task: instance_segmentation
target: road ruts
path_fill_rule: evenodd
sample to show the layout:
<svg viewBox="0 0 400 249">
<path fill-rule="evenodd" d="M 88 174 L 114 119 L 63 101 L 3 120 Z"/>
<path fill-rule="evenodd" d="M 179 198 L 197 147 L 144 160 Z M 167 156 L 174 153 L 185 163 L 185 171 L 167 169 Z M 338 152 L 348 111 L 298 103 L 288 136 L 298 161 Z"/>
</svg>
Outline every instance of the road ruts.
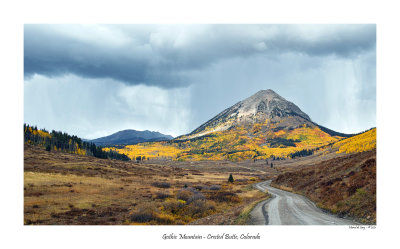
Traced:
<svg viewBox="0 0 400 249">
<path fill-rule="evenodd" d="M 258 204 L 251 212 L 251 224 L 258 225 L 355 225 L 359 223 L 350 220 L 336 217 L 336 216 L 323 212 L 321 209 L 317 208 L 315 204 L 303 196 L 292 193 L 271 187 L 270 184 L 271 180 L 262 182 L 255 185 L 256 188 L 262 191 L 268 190 L 268 191 L 273 197 Z"/>
</svg>

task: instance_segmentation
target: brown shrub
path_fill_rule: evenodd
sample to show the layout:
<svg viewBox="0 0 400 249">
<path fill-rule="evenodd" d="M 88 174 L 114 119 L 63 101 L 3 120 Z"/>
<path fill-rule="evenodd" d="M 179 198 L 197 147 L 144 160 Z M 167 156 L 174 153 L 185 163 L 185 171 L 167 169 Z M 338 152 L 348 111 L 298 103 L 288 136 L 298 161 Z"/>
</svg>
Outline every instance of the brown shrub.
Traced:
<svg viewBox="0 0 400 249">
<path fill-rule="evenodd" d="M 191 203 L 198 200 L 206 200 L 205 196 L 202 193 L 198 192 L 199 193 L 194 193 L 187 201 L 187 203 Z"/>
<path fill-rule="evenodd" d="M 166 182 L 153 182 L 152 185 L 159 188 L 170 188 L 171 186 L 171 184 Z"/>
<path fill-rule="evenodd" d="M 174 224 L 175 222 L 175 220 L 173 216 L 166 214 L 158 214 L 156 219 L 154 223 L 157 224 L 167 224 L 165 225 Z"/>
<path fill-rule="evenodd" d="M 131 214 L 130 219 L 133 222 L 137 222 L 144 223 L 149 222 L 153 220 L 156 220 L 158 216 L 157 214 L 159 211 L 154 204 L 149 203 L 145 203 L 137 207 L 137 209 Z"/>
<path fill-rule="evenodd" d="M 133 222 L 137 222 L 144 223 L 149 222 L 156 219 L 157 217 L 155 213 L 148 211 L 145 211 L 141 212 L 136 212 L 131 215 L 130 220 Z"/>
<path fill-rule="evenodd" d="M 165 199 L 170 197 L 169 193 L 163 192 L 157 192 L 156 195 L 156 197 L 154 198 L 159 199 Z"/>
<path fill-rule="evenodd" d="M 212 187 L 211 185 L 209 189 L 212 190 L 220 190 L 221 188 L 221 186 L 219 185 L 212 185 Z"/>
<path fill-rule="evenodd" d="M 212 203 L 205 201 L 207 200 L 202 200 L 198 199 L 200 200 L 196 200 L 189 204 L 187 210 L 186 214 L 194 218 L 200 218 L 211 214 L 215 211 L 215 207 Z"/>
<path fill-rule="evenodd" d="M 209 189 L 209 187 L 205 185 L 200 184 L 193 187 L 196 188 L 194 189 L 201 191 L 201 190 L 205 190 Z"/>
<path fill-rule="evenodd" d="M 170 212 L 168 213 L 176 214 L 180 213 L 185 206 L 185 203 L 181 201 L 171 200 L 163 203 L 163 208 L 165 212 Z"/>
<path fill-rule="evenodd" d="M 194 194 L 192 191 L 185 189 L 180 190 L 177 194 L 177 196 L 176 194 L 178 200 L 182 200 L 187 202 Z"/>
<path fill-rule="evenodd" d="M 212 192 L 210 193 L 209 198 L 209 199 L 214 200 L 220 202 L 240 202 L 240 199 L 236 193 L 231 192 L 224 190 L 218 190 L 220 191 Z"/>
</svg>

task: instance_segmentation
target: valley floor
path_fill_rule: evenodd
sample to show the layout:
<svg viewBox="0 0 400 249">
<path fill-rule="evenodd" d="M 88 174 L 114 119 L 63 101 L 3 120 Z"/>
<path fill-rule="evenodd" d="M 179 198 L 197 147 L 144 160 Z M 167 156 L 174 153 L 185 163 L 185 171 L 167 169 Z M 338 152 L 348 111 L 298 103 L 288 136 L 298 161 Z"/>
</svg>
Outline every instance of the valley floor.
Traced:
<svg viewBox="0 0 400 249">
<path fill-rule="evenodd" d="M 269 175 L 263 172 L 236 165 L 235 163 L 222 161 L 215 162 L 209 161 L 201 162 L 147 161 L 139 163 L 104 159 L 53 151 L 49 152 L 37 146 L 25 145 L 24 152 L 24 224 L 31 224 L 137 224 L 187 224 L 207 216 L 224 213 L 220 218 L 212 221 L 221 224 L 234 224 L 237 217 L 248 204 L 267 196 L 251 186 L 256 182 L 265 179 Z M 228 183 L 229 174 L 233 175 L 235 183 Z"/>
<path fill-rule="evenodd" d="M 375 174 L 376 167 L 371 160 L 375 160 L 375 151 L 347 155 L 332 153 L 319 154 L 290 160 L 258 161 L 249 160 L 240 162 L 222 161 L 205 161 L 183 162 L 163 160 L 149 160 L 140 163 L 103 159 L 54 151 L 49 152 L 37 146 L 25 145 L 24 150 L 24 224 L 57 224 L 61 225 L 72 224 L 110 225 L 115 224 L 161 224 L 222 225 L 245 224 L 249 222 L 251 209 L 259 201 L 269 197 L 254 187 L 255 183 L 271 179 L 274 186 L 302 194 L 308 197 L 320 207 L 342 216 L 353 216 L 363 223 L 376 223 L 376 196 Z M 228 183 L 229 174 L 233 175 L 234 183 Z"/>
</svg>

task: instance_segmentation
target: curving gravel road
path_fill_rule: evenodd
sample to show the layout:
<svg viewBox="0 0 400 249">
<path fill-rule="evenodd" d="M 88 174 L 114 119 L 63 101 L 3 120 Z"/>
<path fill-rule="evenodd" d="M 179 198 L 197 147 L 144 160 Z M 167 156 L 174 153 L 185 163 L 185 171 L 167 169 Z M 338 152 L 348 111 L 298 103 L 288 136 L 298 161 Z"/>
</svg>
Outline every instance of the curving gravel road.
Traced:
<svg viewBox="0 0 400 249">
<path fill-rule="evenodd" d="M 251 224 L 258 225 L 351 225 L 360 224 L 350 220 L 337 217 L 324 212 L 321 209 L 317 208 L 315 204 L 305 197 L 300 195 L 274 188 L 270 186 L 271 180 L 256 184 L 255 187 L 262 191 L 268 190 L 268 191 L 273 197 L 258 204 L 251 212 Z"/>
</svg>

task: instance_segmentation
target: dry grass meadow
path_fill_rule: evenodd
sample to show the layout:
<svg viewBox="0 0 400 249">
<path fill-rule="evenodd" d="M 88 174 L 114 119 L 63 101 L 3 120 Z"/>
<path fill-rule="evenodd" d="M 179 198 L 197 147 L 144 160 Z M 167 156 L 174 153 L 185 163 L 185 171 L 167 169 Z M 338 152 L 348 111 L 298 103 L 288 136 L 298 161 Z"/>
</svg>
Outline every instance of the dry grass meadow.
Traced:
<svg viewBox="0 0 400 249">
<path fill-rule="evenodd" d="M 160 224 L 239 224 L 243 223 L 242 212 L 246 212 L 246 207 L 251 204 L 266 197 L 266 194 L 254 189 L 252 185 L 256 182 L 265 179 L 274 172 L 269 174 L 261 171 L 262 166 L 254 169 L 238 164 L 226 161 L 183 162 L 169 161 L 147 161 L 139 163 L 104 159 L 99 159 L 92 157 L 53 151 L 49 152 L 42 148 L 30 145 L 25 145 L 24 158 L 24 224 L 92 225 L 125 224 L 151 225 Z M 227 183 L 230 172 L 235 179 L 234 183 Z"/>
</svg>

